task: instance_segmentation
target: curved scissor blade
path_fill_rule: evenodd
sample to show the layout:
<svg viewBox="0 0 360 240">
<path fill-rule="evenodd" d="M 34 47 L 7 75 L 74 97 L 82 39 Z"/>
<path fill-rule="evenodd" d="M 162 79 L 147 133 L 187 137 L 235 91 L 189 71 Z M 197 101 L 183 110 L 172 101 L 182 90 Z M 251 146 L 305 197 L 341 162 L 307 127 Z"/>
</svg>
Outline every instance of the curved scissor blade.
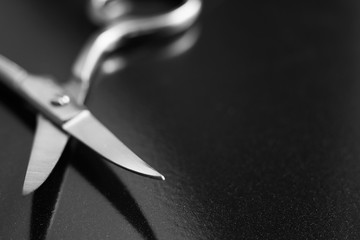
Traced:
<svg viewBox="0 0 360 240">
<path fill-rule="evenodd" d="M 68 140 L 68 135 L 63 132 L 50 122 L 42 116 L 38 114 L 37 119 L 37 124 L 36 131 L 31 154 L 25 178 L 23 188 L 23 194 L 25 195 L 30 193 L 36 190 L 48 177 L 58 161 L 65 147 Z"/>
<path fill-rule="evenodd" d="M 67 122 L 62 126 L 63 130 L 76 138 L 111 162 L 119 166 L 136 173 L 150 177 L 165 180 L 164 176 L 155 170 L 142 160 L 119 140 L 106 128 L 87 110 L 83 110 L 82 112 L 72 119 Z"/>
</svg>

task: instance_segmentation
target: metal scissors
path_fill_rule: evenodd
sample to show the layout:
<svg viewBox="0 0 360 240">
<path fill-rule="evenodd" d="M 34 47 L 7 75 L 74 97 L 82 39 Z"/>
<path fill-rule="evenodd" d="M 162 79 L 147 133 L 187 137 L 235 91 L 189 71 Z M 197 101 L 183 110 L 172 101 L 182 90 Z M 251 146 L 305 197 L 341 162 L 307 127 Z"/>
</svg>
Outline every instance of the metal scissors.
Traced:
<svg viewBox="0 0 360 240">
<path fill-rule="evenodd" d="M 94 117 L 84 104 L 85 99 L 90 85 L 90 81 L 100 61 L 104 56 L 117 48 L 127 40 L 135 37 L 157 33 L 177 33 L 185 30 L 193 24 L 199 15 L 201 8 L 201 0 L 185 0 L 182 5 L 173 10 L 159 15 L 143 17 L 124 17 L 120 14 L 109 13 L 109 3 L 115 0 L 91 0 L 90 5 L 92 19 L 106 26 L 89 40 L 75 61 L 72 76 L 69 81 L 61 85 L 49 77 L 36 76 L 29 73 L 15 63 L 0 55 L 0 80 L 27 100 L 38 111 L 36 131 L 23 187 L 23 195 L 29 194 L 34 191 L 47 179 L 61 156 L 70 136 L 80 141 L 109 161 L 125 169 L 141 175 L 164 180 L 164 176 L 147 164 L 128 148 Z"/>
</svg>

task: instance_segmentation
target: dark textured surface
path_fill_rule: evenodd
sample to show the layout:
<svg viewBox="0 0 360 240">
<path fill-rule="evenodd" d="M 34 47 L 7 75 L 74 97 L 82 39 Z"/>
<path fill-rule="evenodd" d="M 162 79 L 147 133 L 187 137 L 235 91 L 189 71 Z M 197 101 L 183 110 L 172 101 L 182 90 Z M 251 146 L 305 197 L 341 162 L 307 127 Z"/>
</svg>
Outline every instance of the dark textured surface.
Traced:
<svg viewBox="0 0 360 240">
<path fill-rule="evenodd" d="M 34 114 L 15 96 L 0 86 L 0 239 L 46 239 L 85 239 L 358 239 L 360 235 L 360 74 L 360 4 L 356 1 L 339 1 L 206 1 L 201 19 L 199 40 L 190 51 L 171 59 L 162 59 L 153 51 L 143 49 L 147 56 L 139 57 L 123 70 L 109 76 L 98 76 L 87 105 L 111 130 L 144 159 L 166 176 L 167 180 L 162 182 L 140 177 L 108 164 L 84 146 L 75 142 L 69 145 L 54 173 L 36 193 L 26 197 L 21 197 L 21 189 L 34 130 Z M 78 50 L 95 28 L 69 2 L 37 0 L 32 2 L 16 0 L 2 0 L 0 4 L 0 52 L 34 72 L 54 75 L 59 79 L 66 79 Z"/>
</svg>

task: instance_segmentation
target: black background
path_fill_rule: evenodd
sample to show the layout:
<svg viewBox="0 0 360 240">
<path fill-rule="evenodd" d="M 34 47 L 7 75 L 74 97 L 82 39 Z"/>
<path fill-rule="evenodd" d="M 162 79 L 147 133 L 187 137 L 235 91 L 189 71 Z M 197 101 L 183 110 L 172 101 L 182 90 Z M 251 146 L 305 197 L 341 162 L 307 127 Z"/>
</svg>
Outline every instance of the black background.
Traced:
<svg viewBox="0 0 360 240">
<path fill-rule="evenodd" d="M 142 158 L 166 176 L 165 182 L 148 179 L 128 172 L 109 164 L 83 145 L 72 140 L 49 180 L 36 193 L 23 197 L 21 192 L 35 127 L 35 115 L 24 102 L 2 85 L 0 91 L 0 239 L 355 239 L 359 238 L 360 228 L 360 3 L 354 0 L 322 1 L 225 1 L 207 0 L 197 28 L 199 35 L 196 43 L 189 51 L 175 58 L 161 57 L 161 46 L 143 46 L 147 41 L 141 41 L 128 48 L 125 55 L 120 51 L 115 54 L 122 59 L 133 59 L 123 70 L 111 75 L 97 74 L 87 105 L 94 114 Z M 74 59 L 84 43 L 98 28 L 89 22 L 80 4 L 69 1 L 44 1 L 1 0 L 0 5 L 0 52 L 34 73 L 51 75 L 64 82 L 69 76 Z"/>
</svg>

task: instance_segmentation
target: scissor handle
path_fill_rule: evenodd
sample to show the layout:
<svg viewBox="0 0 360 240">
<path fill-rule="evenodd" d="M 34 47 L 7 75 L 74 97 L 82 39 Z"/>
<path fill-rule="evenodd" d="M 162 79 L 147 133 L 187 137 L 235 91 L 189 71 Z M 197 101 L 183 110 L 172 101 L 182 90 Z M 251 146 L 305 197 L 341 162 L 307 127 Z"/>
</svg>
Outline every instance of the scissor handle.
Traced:
<svg viewBox="0 0 360 240">
<path fill-rule="evenodd" d="M 24 69 L 12 61 L 2 55 L 0 55 L 0 80 L 4 83 L 9 87 L 17 91 L 18 89 L 22 84 L 29 76 L 28 72 Z"/>
<path fill-rule="evenodd" d="M 73 71 L 73 75 L 81 81 L 84 82 L 88 82 L 96 68 L 97 64 L 104 55 L 116 49 L 125 39 L 162 32 L 170 32 L 174 33 L 181 32 L 189 28 L 199 16 L 202 4 L 201 5 L 201 0 L 184 0 L 183 4 L 169 12 L 153 16 L 141 17 L 134 17 L 122 18 L 121 21 L 115 21 L 110 23 L 108 27 L 95 34 L 85 46 L 81 52 L 74 65 Z M 92 2 L 96 1 L 106 3 L 113 0 L 92 0 Z"/>
<path fill-rule="evenodd" d="M 127 15 L 131 8 L 131 3 L 127 0 L 91 0 L 89 1 L 88 10 L 89 16 L 92 21 L 98 24 L 103 25 L 108 25 Z"/>
</svg>

